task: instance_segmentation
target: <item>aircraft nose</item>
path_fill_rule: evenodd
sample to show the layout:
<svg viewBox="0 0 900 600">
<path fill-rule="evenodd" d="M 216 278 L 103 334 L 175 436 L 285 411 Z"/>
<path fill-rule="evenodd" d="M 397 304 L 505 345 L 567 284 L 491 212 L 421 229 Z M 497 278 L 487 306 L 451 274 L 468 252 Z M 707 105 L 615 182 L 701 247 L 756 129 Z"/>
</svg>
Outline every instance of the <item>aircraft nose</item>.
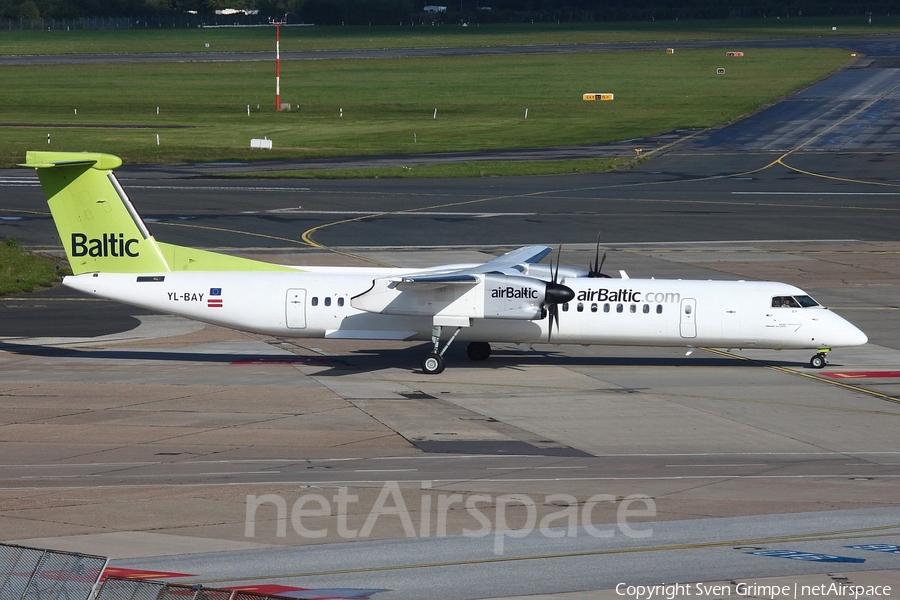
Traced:
<svg viewBox="0 0 900 600">
<path fill-rule="evenodd" d="M 858 346 L 866 344 L 869 341 L 867 335 L 855 326 L 840 317 L 840 320 L 834 330 L 834 334 L 835 342 L 831 345 L 838 346 Z"/>
<path fill-rule="evenodd" d="M 863 345 L 868 342 L 868 338 L 866 334 L 854 326 L 850 326 L 852 330 L 849 335 L 850 339 L 850 345 L 858 346 L 859 345 Z"/>
</svg>

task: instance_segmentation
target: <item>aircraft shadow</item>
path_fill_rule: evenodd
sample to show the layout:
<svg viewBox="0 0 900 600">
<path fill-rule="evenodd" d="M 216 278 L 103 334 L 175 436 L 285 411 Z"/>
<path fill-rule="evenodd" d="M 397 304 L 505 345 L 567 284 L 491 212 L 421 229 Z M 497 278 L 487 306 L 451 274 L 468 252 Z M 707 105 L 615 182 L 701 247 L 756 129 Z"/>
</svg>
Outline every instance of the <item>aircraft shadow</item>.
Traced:
<svg viewBox="0 0 900 600">
<path fill-rule="evenodd" d="M 234 365 L 304 365 L 329 367 L 316 376 L 341 376 L 350 371 L 366 372 L 398 367 L 419 370 L 419 363 L 430 347 L 427 343 L 407 348 L 395 349 L 361 349 L 335 356 L 287 354 L 254 354 L 189 352 L 139 350 L 85 349 L 0 342 L 0 350 L 18 355 L 51 358 L 169 362 L 191 362 Z M 495 350 L 489 359 L 483 362 L 469 361 L 462 346 L 450 349 L 446 354 L 448 369 L 459 368 L 504 369 L 531 366 L 592 367 L 735 367 L 750 368 L 759 367 L 759 363 L 723 357 L 698 355 L 686 357 L 606 356 L 573 356 L 557 350 L 544 351 L 540 350 L 521 351 Z M 806 366 L 795 361 L 765 360 L 764 365 L 794 368 Z"/>
</svg>

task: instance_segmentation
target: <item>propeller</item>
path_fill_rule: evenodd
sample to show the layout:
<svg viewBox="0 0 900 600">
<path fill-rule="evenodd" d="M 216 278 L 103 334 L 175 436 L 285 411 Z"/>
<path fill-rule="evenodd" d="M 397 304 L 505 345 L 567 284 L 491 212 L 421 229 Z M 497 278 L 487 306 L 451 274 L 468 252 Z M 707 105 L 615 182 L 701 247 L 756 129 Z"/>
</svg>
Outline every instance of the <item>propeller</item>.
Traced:
<svg viewBox="0 0 900 600">
<path fill-rule="evenodd" d="M 587 277 L 592 278 L 609 278 L 609 276 L 602 273 L 602 268 L 607 256 L 606 250 L 603 254 L 602 259 L 600 257 L 600 248 L 601 236 L 602 234 L 598 233 L 596 246 L 595 259 L 593 265 L 590 265 Z"/>
<path fill-rule="evenodd" d="M 574 290 L 558 282 L 559 267 L 561 252 L 561 244 L 558 251 L 556 263 L 551 270 L 551 281 L 546 284 L 544 303 L 549 318 L 548 343 L 551 339 L 554 325 L 559 329 L 559 312 L 558 305 L 564 303 L 571 301 L 575 296 Z"/>
</svg>

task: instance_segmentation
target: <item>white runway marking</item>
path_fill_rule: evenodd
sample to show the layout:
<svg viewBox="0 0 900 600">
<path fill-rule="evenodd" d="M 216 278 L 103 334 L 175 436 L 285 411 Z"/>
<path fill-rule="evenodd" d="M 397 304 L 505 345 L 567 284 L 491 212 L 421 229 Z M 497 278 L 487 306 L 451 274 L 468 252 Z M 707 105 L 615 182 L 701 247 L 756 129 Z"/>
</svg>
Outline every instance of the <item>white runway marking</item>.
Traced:
<svg viewBox="0 0 900 600">
<path fill-rule="evenodd" d="M 307 210 L 299 208 L 274 209 L 263 211 L 245 211 L 241 214 L 282 214 L 315 215 L 360 216 L 376 216 L 380 215 L 389 216 L 401 215 L 406 216 L 441 216 L 487 218 L 498 216 L 534 216 L 535 212 L 511 212 L 507 213 L 495 212 L 444 212 L 424 210 L 378 211 L 327 210 Z"/>
<path fill-rule="evenodd" d="M 40 184 L 37 178 L 16 178 L 8 177 L 6 178 L 0 178 L 0 186 L 13 187 L 38 187 Z"/>
<path fill-rule="evenodd" d="M 771 463 L 747 463 L 745 464 L 737 463 L 731 464 L 668 464 L 664 467 L 685 468 L 719 467 L 733 467 L 756 466 L 770 466 Z"/>
<path fill-rule="evenodd" d="M 306 191 L 310 191 L 310 188 L 300 187 L 283 187 L 244 186 L 240 185 L 230 186 L 194 186 L 162 185 L 128 185 L 129 189 L 155 189 L 178 190 L 218 191 L 233 191 L 237 190 L 244 191 L 257 191 L 261 192 L 282 191 L 293 192 Z M 128 181 L 126 178 L 121 181 Z"/>
<path fill-rule="evenodd" d="M 811 192 L 789 191 L 731 191 L 731 195 L 762 195 L 766 196 L 773 195 L 817 196 L 895 196 L 900 195 L 900 191 L 894 192 Z"/>
<path fill-rule="evenodd" d="M 418 471 L 418 469 L 412 468 L 403 468 L 399 469 L 359 469 L 352 471 L 359 473 L 382 473 L 401 472 L 405 472 Z"/>
</svg>

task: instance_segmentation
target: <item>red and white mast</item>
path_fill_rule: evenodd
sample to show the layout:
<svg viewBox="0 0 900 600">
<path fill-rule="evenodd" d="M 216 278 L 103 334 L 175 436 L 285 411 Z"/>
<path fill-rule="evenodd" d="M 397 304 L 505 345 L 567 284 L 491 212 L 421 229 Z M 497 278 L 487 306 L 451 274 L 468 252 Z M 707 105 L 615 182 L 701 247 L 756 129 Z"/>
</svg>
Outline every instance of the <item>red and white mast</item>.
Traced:
<svg viewBox="0 0 900 600">
<path fill-rule="evenodd" d="M 286 23 L 286 21 L 270 21 L 270 24 L 275 25 L 276 29 L 276 111 L 281 111 L 280 94 L 280 26 Z"/>
</svg>

